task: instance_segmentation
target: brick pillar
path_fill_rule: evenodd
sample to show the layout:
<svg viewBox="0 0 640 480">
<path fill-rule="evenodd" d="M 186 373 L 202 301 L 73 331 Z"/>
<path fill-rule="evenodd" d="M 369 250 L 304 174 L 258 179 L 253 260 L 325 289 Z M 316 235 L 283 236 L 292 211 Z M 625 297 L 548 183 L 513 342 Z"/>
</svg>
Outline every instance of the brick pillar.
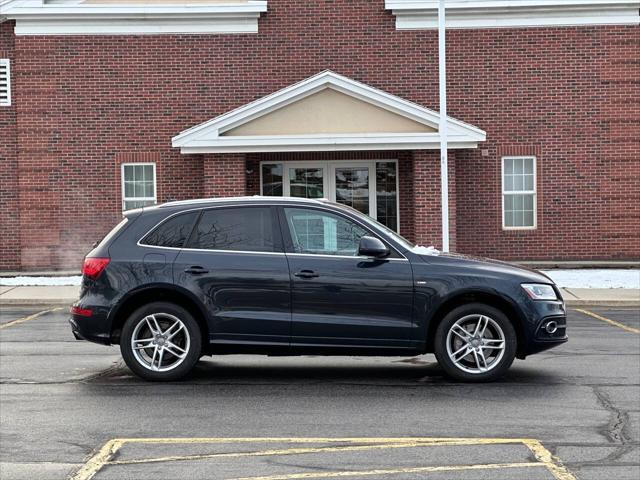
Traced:
<svg viewBox="0 0 640 480">
<path fill-rule="evenodd" d="M 440 176 L 440 154 L 438 150 L 422 150 L 413 152 L 413 168 L 412 172 L 413 184 L 413 205 L 414 241 L 421 245 L 428 246 L 432 245 L 438 248 L 442 247 Z M 453 154 L 449 153 L 449 216 L 450 250 L 455 252 L 456 240 L 456 201 L 455 178 L 455 159 Z"/>
<path fill-rule="evenodd" d="M 208 154 L 204 156 L 203 169 L 203 174 L 204 196 L 208 198 L 217 197 L 229 197 L 246 195 L 246 163 L 244 154 Z"/>
</svg>

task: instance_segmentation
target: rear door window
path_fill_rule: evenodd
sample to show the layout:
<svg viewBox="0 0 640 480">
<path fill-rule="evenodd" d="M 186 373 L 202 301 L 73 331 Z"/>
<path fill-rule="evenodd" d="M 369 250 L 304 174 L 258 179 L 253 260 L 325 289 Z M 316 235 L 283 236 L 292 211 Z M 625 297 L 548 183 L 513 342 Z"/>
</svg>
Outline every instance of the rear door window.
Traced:
<svg viewBox="0 0 640 480">
<path fill-rule="evenodd" d="M 194 249 L 219 250 L 257 252 L 276 252 L 276 236 L 274 232 L 274 224 L 271 207 L 235 207 L 233 208 L 217 208 L 204 211 L 201 218 L 190 239 L 188 247 Z"/>
<path fill-rule="evenodd" d="M 193 228 L 194 223 L 200 211 L 194 211 L 171 217 L 162 223 L 144 238 L 141 243 L 145 245 L 175 248 L 182 248 L 187 240 Z"/>
</svg>

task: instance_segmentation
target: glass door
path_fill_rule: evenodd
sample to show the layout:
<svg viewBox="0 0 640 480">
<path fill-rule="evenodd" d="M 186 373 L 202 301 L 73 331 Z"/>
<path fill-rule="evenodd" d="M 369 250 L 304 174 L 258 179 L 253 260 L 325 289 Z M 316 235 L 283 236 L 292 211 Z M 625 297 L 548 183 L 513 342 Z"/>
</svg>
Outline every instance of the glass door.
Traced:
<svg viewBox="0 0 640 480">
<path fill-rule="evenodd" d="M 312 198 L 326 198 L 325 176 L 326 168 L 320 165 L 305 164 L 300 166 L 292 165 L 287 165 L 288 172 L 288 179 L 287 186 L 289 191 L 288 195 L 293 197 Z"/>
<path fill-rule="evenodd" d="M 341 163 L 332 165 L 332 192 L 334 196 L 333 200 L 339 203 L 350 206 L 367 215 L 371 215 L 374 201 L 371 185 L 371 180 L 373 176 L 372 167 L 371 163 L 362 163 L 346 164 L 342 161 Z"/>
<path fill-rule="evenodd" d="M 262 162 L 260 172 L 261 194 L 268 196 L 287 196 L 309 198 L 325 198 L 354 208 L 361 212 L 374 218 L 390 228 L 397 231 L 399 226 L 398 215 L 398 166 L 396 160 L 349 160 L 345 161 L 328 161 Z"/>
</svg>

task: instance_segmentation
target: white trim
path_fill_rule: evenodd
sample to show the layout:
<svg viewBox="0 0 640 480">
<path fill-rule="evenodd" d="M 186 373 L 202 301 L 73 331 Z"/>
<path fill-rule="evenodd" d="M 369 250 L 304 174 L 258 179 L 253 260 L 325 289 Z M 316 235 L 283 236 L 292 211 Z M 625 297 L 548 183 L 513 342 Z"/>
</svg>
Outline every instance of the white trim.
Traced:
<svg viewBox="0 0 640 480">
<path fill-rule="evenodd" d="M 172 138 L 172 146 L 181 148 L 181 153 L 214 153 L 286 151 L 380 150 L 439 149 L 439 136 L 438 132 L 426 133 L 400 133 L 289 135 L 220 136 L 225 132 L 327 88 L 331 88 L 434 129 L 438 128 L 440 117 L 437 112 L 327 70 L 302 81 L 186 130 Z M 448 116 L 447 122 L 450 133 L 451 148 L 476 148 L 478 143 L 486 140 L 486 133 L 478 128 Z"/>
<path fill-rule="evenodd" d="M 157 184 L 156 163 L 152 162 L 127 162 L 121 164 L 121 203 L 122 211 L 124 212 L 129 211 L 125 209 L 125 202 L 140 201 L 148 201 L 152 200 L 155 205 L 157 202 Z M 126 197 L 125 194 L 125 173 L 124 175 L 125 166 L 148 166 L 150 165 L 152 166 L 153 176 L 153 181 L 154 193 L 153 197 Z"/>
<path fill-rule="evenodd" d="M 290 187 L 289 168 L 323 168 L 323 191 L 325 198 L 336 203 L 335 176 L 335 169 L 343 167 L 347 168 L 352 167 L 365 166 L 369 167 L 370 176 L 369 181 L 369 216 L 377 221 L 377 184 L 376 169 L 377 163 L 394 163 L 396 170 L 396 215 L 397 227 L 395 231 L 399 233 L 400 227 L 400 200 L 399 179 L 400 175 L 399 170 L 398 159 L 382 159 L 362 160 L 298 161 L 262 160 L 259 165 L 259 175 L 260 195 L 264 196 L 263 185 L 263 165 L 282 165 L 283 173 L 283 193 L 282 197 L 290 197 Z M 267 198 L 281 198 L 276 196 L 264 197 Z"/>
<path fill-rule="evenodd" d="M 589 25 L 638 25 L 640 21 L 640 1 L 636 0 L 466 0 L 447 0 L 447 13 L 446 28 L 512 28 Z M 438 0 L 385 0 L 385 8 L 392 11 L 396 18 L 396 29 L 436 29 L 438 25 L 437 12 Z"/>
<path fill-rule="evenodd" d="M 109 35 L 166 34 L 233 33 L 257 33 L 260 14 L 267 11 L 267 0 L 250 0 L 245 3 L 197 4 L 183 4 L 177 0 L 175 4 L 157 5 L 130 4 L 126 5 L 108 4 L 83 4 L 63 3 L 47 4 L 28 1 L 4 8 L 0 19 L 16 19 L 15 35 Z"/>
<path fill-rule="evenodd" d="M 10 59 L 0 59 L 0 65 L 4 66 L 4 69 L 6 73 L 6 98 L 0 97 L 0 107 L 11 106 L 11 80 L 10 63 Z M 4 77 L 0 77 L 0 89 L 4 88 L 3 87 L 3 81 Z"/>
<path fill-rule="evenodd" d="M 501 199 L 502 221 L 502 229 L 506 231 L 531 230 L 537 230 L 537 157 L 533 155 L 522 155 L 520 156 L 505 156 L 501 157 Z M 533 190 L 511 190 L 507 192 L 505 191 L 504 178 L 504 168 L 505 160 L 512 160 L 514 159 L 533 159 Z M 505 221 L 505 205 L 504 203 L 505 195 L 517 195 L 515 194 L 529 195 L 533 195 L 533 226 L 506 226 Z"/>
</svg>

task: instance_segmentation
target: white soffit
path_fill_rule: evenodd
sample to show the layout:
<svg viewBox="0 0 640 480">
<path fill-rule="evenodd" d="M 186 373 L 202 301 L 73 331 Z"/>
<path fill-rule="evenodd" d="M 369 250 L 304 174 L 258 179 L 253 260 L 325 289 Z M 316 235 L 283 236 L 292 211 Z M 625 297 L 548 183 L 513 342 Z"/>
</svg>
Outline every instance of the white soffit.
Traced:
<svg viewBox="0 0 640 480">
<path fill-rule="evenodd" d="M 398 133 L 334 133 L 294 135 L 283 132 L 278 135 L 224 135 L 224 133 L 307 97 L 328 88 L 332 89 L 434 129 L 438 129 L 439 113 L 330 71 L 324 71 L 314 76 L 205 122 L 183 131 L 172 139 L 172 145 L 181 149 L 183 154 L 204 153 L 291 151 L 385 150 L 438 149 L 440 140 L 438 131 Z M 473 126 L 449 117 L 448 122 L 450 148 L 475 148 L 487 138 L 485 132 Z"/>
<path fill-rule="evenodd" d="M 640 21 L 640 0 L 446 0 L 446 28 L 515 28 L 557 26 L 601 25 L 638 25 Z M 385 8 L 392 11 L 396 18 L 396 29 L 438 29 L 438 0 L 385 0 Z"/>
<path fill-rule="evenodd" d="M 135 0 L 129 3 L 108 2 L 102 3 L 97 2 L 87 3 L 77 0 L 66 0 L 51 2 L 40 0 L 15 0 L 1 6 L 0 20 L 16 20 L 15 35 L 127 35 L 152 34 L 257 33 L 260 14 L 267 11 L 267 0 L 253 0 L 220 2 L 216 0 L 208 2 L 199 0 L 191 3 L 187 0 L 155 4 L 151 2 L 135 4 Z"/>
</svg>

